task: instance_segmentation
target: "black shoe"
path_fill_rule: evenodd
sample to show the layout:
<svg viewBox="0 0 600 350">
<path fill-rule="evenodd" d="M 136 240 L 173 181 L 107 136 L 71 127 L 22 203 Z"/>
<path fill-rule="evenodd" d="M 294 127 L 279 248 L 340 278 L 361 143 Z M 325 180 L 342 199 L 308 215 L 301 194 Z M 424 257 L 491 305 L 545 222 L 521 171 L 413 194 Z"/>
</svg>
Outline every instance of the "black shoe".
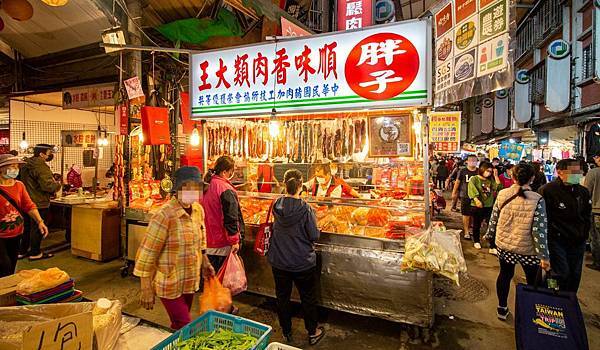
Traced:
<svg viewBox="0 0 600 350">
<path fill-rule="evenodd" d="M 309 344 L 312 346 L 316 345 L 322 340 L 325 335 L 325 331 L 324 327 L 318 327 L 315 334 L 309 336 Z"/>
<path fill-rule="evenodd" d="M 594 270 L 599 271 L 600 271 L 600 266 L 593 264 L 586 264 L 587 267 Z"/>
<path fill-rule="evenodd" d="M 510 310 L 507 308 L 509 307 L 497 307 L 497 315 L 498 319 L 505 321 L 506 321 L 510 313 Z"/>
<path fill-rule="evenodd" d="M 290 334 L 284 334 L 285 340 L 286 338 L 286 343 L 289 344 L 293 343 L 294 341 L 292 333 L 288 333 Z"/>
</svg>

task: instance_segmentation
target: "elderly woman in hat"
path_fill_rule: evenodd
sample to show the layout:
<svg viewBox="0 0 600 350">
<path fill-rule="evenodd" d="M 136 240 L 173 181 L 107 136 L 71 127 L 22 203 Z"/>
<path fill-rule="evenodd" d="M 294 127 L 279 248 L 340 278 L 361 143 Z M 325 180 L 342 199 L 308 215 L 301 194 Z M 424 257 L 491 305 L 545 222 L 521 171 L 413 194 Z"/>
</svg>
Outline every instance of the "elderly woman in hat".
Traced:
<svg viewBox="0 0 600 350">
<path fill-rule="evenodd" d="M 21 159 L 10 154 L 2 154 L 0 157 L 0 277 L 3 277 L 14 274 L 19 248 L 19 244 L 24 228 L 24 221 L 27 216 L 31 217 L 37 225 L 41 233 L 45 236 L 48 234 L 48 230 L 43 221 L 35 205 L 32 201 L 23 183 L 15 179 L 19 174 L 19 165 L 24 163 Z"/>
<path fill-rule="evenodd" d="M 201 275 L 200 267 L 206 276 L 214 276 L 214 270 L 209 261 L 206 254 L 206 235 L 204 219 L 204 211 L 199 203 L 202 185 L 200 172 L 197 167 L 184 166 L 175 172 L 174 198 L 163 206 L 152 218 L 148 226 L 146 234 L 137 253 L 134 274 L 141 278 L 141 305 L 147 309 L 152 309 L 157 295 L 160 299 L 171 319 L 171 328 L 177 330 L 191 322 L 190 312 L 194 294 L 199 288 Z"/>
</svg>

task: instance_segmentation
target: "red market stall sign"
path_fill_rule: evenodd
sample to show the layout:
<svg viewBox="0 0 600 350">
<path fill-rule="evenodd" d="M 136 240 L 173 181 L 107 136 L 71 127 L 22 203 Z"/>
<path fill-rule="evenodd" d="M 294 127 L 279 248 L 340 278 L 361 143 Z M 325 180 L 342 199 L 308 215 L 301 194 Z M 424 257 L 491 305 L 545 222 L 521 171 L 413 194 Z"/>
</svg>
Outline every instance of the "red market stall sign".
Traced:
<svg viewBox="0 0 600 350">
<path fill-rule="evenodd" d="M 373 16 L 372 13 L 373 4 L 371 0 L 360 0 L 356 1 L 350 0 L 338 0 L 337 5 L 337 26 L 338 30 L 350 30 L 364 28 L 372 25 Z"/>
<path fill-rule="evenodd" d="M 244 116 L 270 113 L 274 107 L 278 113 L 316 112 L 373 108 L 386 108 L 430 105 L 431 53 L 431 28 L 429 20 L 412 20 L 351 32 L 343 32 L 292 39 L 279 42 L 193 54 L 190 59 L 191 75 L 191 114 L 194 119 L 221 116 Z"/>
</svg>

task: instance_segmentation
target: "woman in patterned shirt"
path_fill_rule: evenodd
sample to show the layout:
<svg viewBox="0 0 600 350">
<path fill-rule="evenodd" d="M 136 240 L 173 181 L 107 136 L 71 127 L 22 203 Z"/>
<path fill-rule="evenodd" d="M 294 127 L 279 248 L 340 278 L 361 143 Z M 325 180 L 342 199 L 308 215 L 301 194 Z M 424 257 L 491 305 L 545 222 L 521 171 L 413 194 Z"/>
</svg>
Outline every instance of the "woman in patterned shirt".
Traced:
<svg viewBox="0 0 600 350">
<path fill-rule="evenodd" d="M 176 196 L 162 207 L 152 218 L 148 226 L 147 232 L 137 253 L 134 274 L 141 278 L 141 305 L 147 309 L 152 309 L 155 302 L 155 295 L 159 297 L 169 315 L 171 322 L 171 328 L 177 330 L 191 322 L 190 312 L 195 292 L 199 289 L 201 275 L 200 267 L 205 276 L 214 276 L 214 270 L 207 258 L 206 251 L 206 233 L 204 219 L 204 211 L 199 203 L 201 191 L 201 177 L 198 168 L 186 166 L 179 169 L 175 172 L 175 184 L 174 189 Z"/>
<path fill-rule="evenodd" d="M 528 284 L 534 284 L 540 267 L 546 270 L 550 268 L 547 240 L 547 219 L 544 199 L 537 193 L 532 191 L 530 186 L 535 178 L 535 169 L 529 164 L 519 164 L 512 169 L 512 176 L 515 183 L 510 187 L 499 192 L 498 197 L 494 205 L 487 235 L 489 237 L 495 237 L 500 265 L 500 270 L 496 286 L 499 303 L 497 310 L 498 319 L 506 320 L 509 314 L 507 302 L 511 283 L 515 270 L 515 266 L 518 262 L 524 270 Z"/>
</svg>

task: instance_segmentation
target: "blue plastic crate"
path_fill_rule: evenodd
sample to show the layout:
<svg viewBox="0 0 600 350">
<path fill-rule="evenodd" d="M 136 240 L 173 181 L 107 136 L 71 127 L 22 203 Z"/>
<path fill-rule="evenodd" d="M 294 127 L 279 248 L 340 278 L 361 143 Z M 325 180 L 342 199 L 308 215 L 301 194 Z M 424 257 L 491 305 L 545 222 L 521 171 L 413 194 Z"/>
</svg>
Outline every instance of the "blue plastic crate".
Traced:
<svg viewBox="0 0 600 350">
<path fill-rule="evenodd" d="M 154 350 L 177 350 L 179 341 L 189 339 L 195 335 L 202 332 L 210 332 L 220 329 L 230 330 L 236 333 L 244 333 L 252 335 L 258 339 L 257 343 L 251 350 L 263 350 L 267 348 L 272 331 L 272 327 L 240 317 L 211 310 L 205 313 L 197 319 L 176 332 L 151 349 Z"/>
</svg>

